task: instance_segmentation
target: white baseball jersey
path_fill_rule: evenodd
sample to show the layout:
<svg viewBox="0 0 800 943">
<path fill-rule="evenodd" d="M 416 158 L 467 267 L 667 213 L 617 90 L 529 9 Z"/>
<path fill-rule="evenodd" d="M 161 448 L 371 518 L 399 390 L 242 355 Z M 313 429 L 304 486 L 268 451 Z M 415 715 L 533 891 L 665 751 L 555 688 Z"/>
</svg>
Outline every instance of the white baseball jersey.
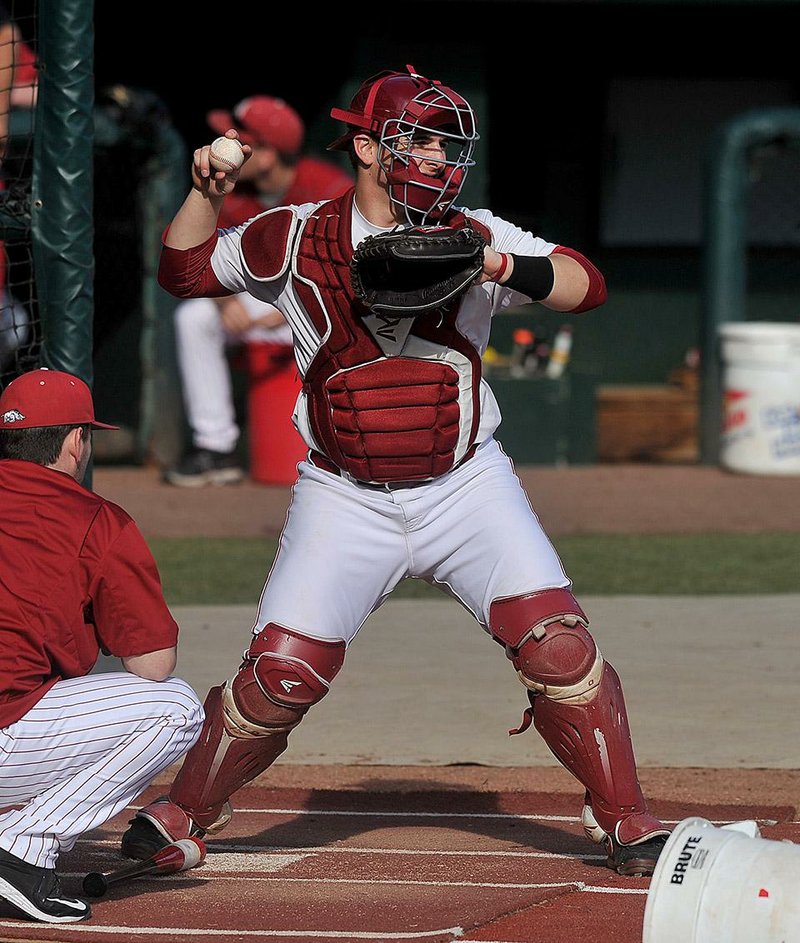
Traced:
<svg viewBox="0 0 800 943">
<path fill-rule="evenodd" d="M 320 330 L 299 297 L 294 282 L 288 275 L 290 261 L 287 257 L 278 276 L 261 277 L 249 269 L 242 251 L 242 237 L 249 227 L 273 210 L 240 226 L 222 231 L 211 261 L 214 273 L 221 284 L 233 292 L 247 291 L 255 297 L 274 305 L 282 312 L 293 332 L 297 365 L 302 378 L 329 334 Z M 527 297 L 495 283 L 488 282 L 470 288 L 461 302 L 455 328 L 474 348 L 478 356 L 482 356 L 488 346 L 492 315 L 509 307 L 530 301 Z M 458 212 L 481 223 L 491 231 L 493 248 L 500 252 L 537 256 L 549 256 L 556 248 L 555 244 L 533 235 L 485 210 L 459 208 Z M 376 319 L 373 331 L 385 356 L 439 359 L 447 354 L 440 349 L 427 347 L 408 334 L 412 319 L 392 319 L 398 322 L 387 329 L 385 319 Z M 501 421 L 499 407 L 488 383 L 480 381 L 480 425 L 476 442 L 482 441 L 492 434 Z M 309 422 L 307 396 L 301 391 L 293 418 L 300 433 L 311 448 L 319 448 Z M 351 237 L 353 248 L 369 235 L 387 231 L 370 223 L 354 203 L 351 224 Z M 292 207 L 299 227 L 322 203 L 309 203 Z M 465 370 L 463 364 L 456 364 L 457 369 Z"/>
</svg>

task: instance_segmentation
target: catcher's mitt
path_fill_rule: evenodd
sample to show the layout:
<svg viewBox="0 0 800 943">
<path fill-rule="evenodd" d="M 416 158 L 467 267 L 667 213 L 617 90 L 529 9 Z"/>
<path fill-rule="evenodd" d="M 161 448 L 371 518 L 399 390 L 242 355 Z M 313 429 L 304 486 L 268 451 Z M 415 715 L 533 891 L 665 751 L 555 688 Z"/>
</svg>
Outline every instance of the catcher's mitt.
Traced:
<svg viewBox="0 0 800 943">
<path fill-rule="evenodd" d="M 468 289 L 483 270 L 485 239 L 477 230 L 469 226 L 458 228 L 432 226 L 417 227 L 369 236 L 356 247 L 350 267 L 352 288 L 357 298 L 373 311 L 384 312 L 401 317 L 410 317 L 439 308 Z"/>
</svg>

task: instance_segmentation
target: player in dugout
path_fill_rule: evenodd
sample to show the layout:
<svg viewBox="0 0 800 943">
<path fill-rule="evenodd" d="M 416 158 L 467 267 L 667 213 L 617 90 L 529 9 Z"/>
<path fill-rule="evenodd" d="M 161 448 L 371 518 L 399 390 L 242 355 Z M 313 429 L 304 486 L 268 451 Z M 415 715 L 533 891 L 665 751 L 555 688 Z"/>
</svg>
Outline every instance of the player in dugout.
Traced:
<svg viewBox="0 0 800 943">
<path fill-rule="evenodd" d="M 5 388 L 0 399 L 0 749 L 0 897 L 31 918 L 50 923 L 76 922 L 91 916 L 88 901 L 62 890 L 55 868 L 60 854 L 70 850 L 82 834 L 106 822 L 142 793 L 156 776 L 190 749 L 201 731 L 204 710 L 189 684 L 174 676 L 178 628 L 165 602 L 156 565 L 136 524 L 124 510 L 81 485 L 92 453 L 92 431 L 117 427 L 96 421 L 90 388 L 75 375 L 43 368 L 20 375 Z M 124 671 L 91 673 L 101 650 L 120 659 Z"/>
<path fill-rule="evenodd" d="M 598 648 L 562 563 L 494 433 L 501 420 L 497 402 L 480 369 L 494 316 L 510 306 L 534 301 L 559 312 L 584 313 L 606 302 L 605 278 L 582 252 L 534 235 L 486 210 L 457 205 L 478 137 L 475 113 L 461 93 L 408 67 L 405 71 L 384 71 L 364 81 L 348 106 L 330 112 L 346 129 L 329 147 L 347 152 L 357 180 L 345 195 L 323 203 L 277 207 L 239 226 L 221 231 L 216 222 L 238 176 L 211 168 L 208 144 L 193 152 L 193 186 L 166 233 L 160 265 L 160 284 L 178 297 L 219 296 L 245 291 L 278 307 L 291 327 L 302 385 L 294 421 L 308 445 L 272 569 L 262 592 L 248 648 L 236 676 L 209 690 L 203 735 L 188 754 L 168 794 L 138 811 L 122 840 L 123 855 L 142 858 L 175 838 L 218 831 L 230 818 L 229 796 L 267 769 L 286 748 L 288 735 L 326 694 L 359 630 L 403 578 L 420 578 L 448 593 L 470 612 L 513 664 L 529 700 L 518 733 L 533 723 L 556 758 L 585 788 L 581 820 L 587 837 L 605 848 L 608 866 L 623 875 L 651 875 L 670 830 L 650 813 L 640 785 L 620 678 Z M 474 228 L 485 238 L 481 271 L 461 294 L 415 317 L 372 309 L 356 296 L 350 275 L 355 251 L 365 239 L 416 227 Z"/>
</svg>

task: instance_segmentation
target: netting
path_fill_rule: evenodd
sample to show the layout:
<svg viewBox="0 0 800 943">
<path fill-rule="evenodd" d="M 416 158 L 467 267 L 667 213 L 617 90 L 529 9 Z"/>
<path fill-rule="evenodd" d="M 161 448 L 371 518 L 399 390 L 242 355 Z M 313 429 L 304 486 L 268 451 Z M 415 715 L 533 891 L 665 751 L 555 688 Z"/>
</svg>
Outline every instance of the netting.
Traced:
<svg viewBox="0 0 800 943">
<path fill-rule="evenodd" d="M 2 149 L 2 171 L 0 175 L 0 198 L 3 204 L 0 237 L 0 383 L 4 385 L 20 373 L 38 365 L 41 340 L 41 327 L 38 315 L 33 271 L 30 214 L 30 197 L 38 71 L 36 62 L 37 16 L 29 3 L 22 7 L 12 2 L 3 7 L 0 3 L 0 145 Z"/>
</svg>

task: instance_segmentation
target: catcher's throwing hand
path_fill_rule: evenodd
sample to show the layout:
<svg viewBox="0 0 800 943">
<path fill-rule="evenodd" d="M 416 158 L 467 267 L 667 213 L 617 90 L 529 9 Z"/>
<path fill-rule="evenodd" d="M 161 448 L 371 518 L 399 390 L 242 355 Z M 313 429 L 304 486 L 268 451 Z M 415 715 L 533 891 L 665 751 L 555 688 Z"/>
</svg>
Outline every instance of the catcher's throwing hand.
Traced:
<svg viewBox="0 0 800 943">
<path fill-rule="evenodd" d="M 484 252 L 487 244 L 483 236 L 471 226 L 460 228 L 429 226 L 396 230 L 367 237 L 355 249 L 351 264 L 351 284 L 356 297 L 371 310 L 401 317 L 411 317 L 437 309 L 459 296 L 481 277 L 485 267 Z"/>
<path fill-rule="evenodd" d="M 195 150 L 193 157 L 192 178 L 194 187 L 203 194 L 212 197 L 223 197 L 233 191 L 241 170 L 226 172 L 216 169 L 210 164 L 209 155 L 212 146 L 209 144 Z M 252 153 L 251 145 L 241 144 L 244 155 L 244 163 L 248 160 Z M 234 139 L 238 139 L 238 133 L 232 129 L 227 132 L 225 136 Z"/>
</svg>

